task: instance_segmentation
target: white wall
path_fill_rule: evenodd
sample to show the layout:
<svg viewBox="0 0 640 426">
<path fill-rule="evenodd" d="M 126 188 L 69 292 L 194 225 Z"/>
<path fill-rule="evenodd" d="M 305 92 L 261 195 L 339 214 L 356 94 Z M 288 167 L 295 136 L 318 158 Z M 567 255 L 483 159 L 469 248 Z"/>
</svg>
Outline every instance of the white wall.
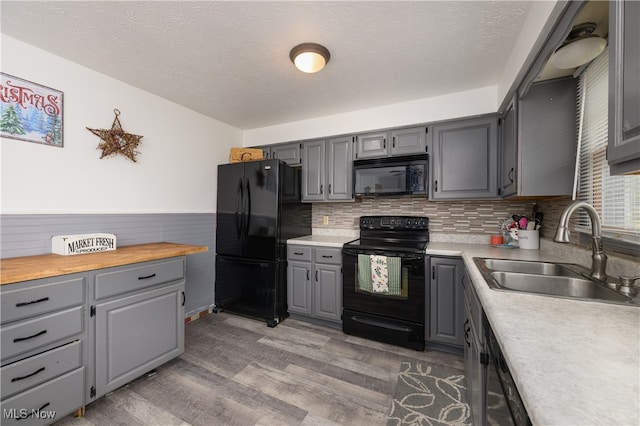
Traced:
<svg viewBox="0 0 640 426">
<path fill-rule="evenodd" d="M 481 114 L 496 112 L 498 107 L 497 101 L 497 85 L 483 88 L 413 101 L 394 104 L 381 107 L 362 110 L 254 129 L 244 131 L 243 140 L 243 147 L 308 139 L 393 127 L 422 123 Z"/>
<path fill-rule="evenodd" d="M 215 213 L 217 164 L 228 162 L 229 147 L 242 145 L 242 131 L 225 124 L 12 38 L 2 35 L 2 72 L 64 91 L 64 148 L 58 148 L 6 138 L 1 139 L 0 155 L 1 173 L 0 211 L 4 214 L 76 213 Z M 121 126 L 127 132 L 143 136 L 136 163 L 121 155 L 100 159 L 101 151 L 97 149 L 100 139 L 85 128 L 110 129 L 114 120 L 114 109 L 119 109 Z"/>
</svg>

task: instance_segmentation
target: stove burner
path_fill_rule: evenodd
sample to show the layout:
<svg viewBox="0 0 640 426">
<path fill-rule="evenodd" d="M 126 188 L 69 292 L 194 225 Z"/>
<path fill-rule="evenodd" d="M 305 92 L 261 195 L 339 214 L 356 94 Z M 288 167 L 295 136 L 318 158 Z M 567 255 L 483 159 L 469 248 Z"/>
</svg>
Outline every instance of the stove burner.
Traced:
<svg viewBox="0 0 640 426">
<path fill-rule="evenodd" d="M 427 217 L 405 216 L 362 216 L 360 219 L 360 239 L 345 244 L 344 248 L 355 248 L 375 250 L 387 250 L 423 252 L 426 248 L 429 238 L 429 220 Z"/>
</svg>

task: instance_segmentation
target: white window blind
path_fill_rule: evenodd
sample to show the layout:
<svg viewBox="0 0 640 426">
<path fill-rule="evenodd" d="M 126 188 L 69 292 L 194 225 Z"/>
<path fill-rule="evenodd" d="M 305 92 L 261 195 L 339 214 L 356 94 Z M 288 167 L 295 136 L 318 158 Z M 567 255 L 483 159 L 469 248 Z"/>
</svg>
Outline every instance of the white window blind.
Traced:
<svg viewBox="0 0 640 426">
<path fill-rule="evenodd" d="M 603 53 L 588 66 L 580 77 L 578 85 L 578 125 L 581 130 L 578 198 L 593 205 L 601 216 L 603 233 L 618 239 L 640 242 L 640 176 L 610 176 L 606 156 L 606 149 L 608 141 L 608 48 Z M 587 215 L 583 213 L 578 222 L 581 227 L 590 228 L 590 223 Z"/>
</svg>

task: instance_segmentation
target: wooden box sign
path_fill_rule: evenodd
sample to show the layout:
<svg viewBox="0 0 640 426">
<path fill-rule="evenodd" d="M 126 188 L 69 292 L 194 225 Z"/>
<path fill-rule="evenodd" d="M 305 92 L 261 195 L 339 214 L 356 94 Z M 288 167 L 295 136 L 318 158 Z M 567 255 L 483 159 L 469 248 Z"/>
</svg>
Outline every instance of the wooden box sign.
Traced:
<svg viewBox="0 0 640 426">
<path fill-rule="evenodd" d="M 250 148 L 231 148 L 230 157 L 230 162 L 233 163 L 248 161 L 260 160 L 264 158 L 262 149 Z"/>
<path fill-rule="evenodd" d="M 72 255 L 98 252 L 116 250 L 116 237 L 114 234 L 100 233 L 94 234 L 55 236 L 52 237 L 52 253 L 62 255 Z"/>
</svg>

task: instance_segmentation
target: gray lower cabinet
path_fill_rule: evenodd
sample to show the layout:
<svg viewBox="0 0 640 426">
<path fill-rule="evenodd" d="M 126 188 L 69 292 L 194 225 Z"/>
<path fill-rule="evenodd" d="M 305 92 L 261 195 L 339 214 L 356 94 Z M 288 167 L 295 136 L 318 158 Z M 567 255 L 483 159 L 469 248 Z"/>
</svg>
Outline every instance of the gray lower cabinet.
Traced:
<svg viewBox="0 0 640 426">
<path fill-rule="evenodd" d="M 434 200 L 451 199 L 475 199 L 498 198 L 498 119 L 496 115 L 488 117 L 457 121 L 433 125 L 433 145 L 431 162 L 432 168 L 432 181 L 430 198 Z"/>
<path fill-rule="evenodd" d="M 165 260 L 149 262 L 101 270 L 95 277 L 94 288 L 94 300 L 91 309 L 95 314 L 92 332 L 95 337 L 95 397 L 98 398 L 120 387 L 181 354 L 184 350 L 185 257 Z"/>
<path fill-rule="evenodd" d="M 382 131 L 359 134 L 355 138 L 356 148 L 355 159 L 378 158 L 416 154 L 424 154 L 427 150 L 427 139 L 428 127 L 420 126 L 421 127 L 404 128 L 400 128 L 387 131 Z"/>
<path fill-rule="evenodd" d="M 464 342 L 463 324 L 465 317 L 462 279 L 464 275 L 464 264 L 461 258 L 437 257 L 430 257 L 431 276 L 428 294 L 429 317 L 427 322 L 429 326 L 426 338 L 427 346 L 435 344 L 442 344 L 458 350 L 463 348 Z"/>
<path fill-rule="evenodd" d="M 612 175 L 640 173 L 640 25 L 640 2 L 629 0 L 609 1 L 609 106 L 608 145 L 607 158 Z"/>
<path fill-rule="evenodd" d="M 297 314 L 317 319 L 329 321 L 335 323 L 341 323 L 342 307 L 342 284 L 341 249 L 330 247 L 315 247 L 289 244 L 288 249 L 288 279 L 287 286 L 288 310 L 290 314 Z"/>
<path fill-rule="evenodd" d="M 303 144 L 302 157 L 302 200 L 307 202 L 330 201 L 346 201 L 353 200 L 353 138 L 349 136 L 334 138 L 326 140 L 308 141 Z"/>
<path fill-rule="evenodd" d="M 61 277 L 42 279 L 0 286 L 0 298 L 2 307 L 0 331 L 1 341 L 1 389 L 0 411 L 2 415 L 2 425 L 24 424 L 35 425 L 48 425 L 85 405 L 86 368 L 87 360 L 86 295 L 86 274 L 72 274 Z"/>
<path fill-rule="evenodd" d="M 506 112 L 501 121 L 500 180 L 499 192 L 502 197 L 517 196 L 559 196 L 572 194 L 577 151 L 576 124 L 576 78 L 563 78 L 533 84 L 525 96 L 514 102 Z"/>
<path fill-rule="evenodd" d="M 486 347 L 482 320 L 483 310 L 469 277 L 465 276 L 463 280 L 466 319 L 463 325 L 465 373 L 467 389 L 467 395 L 471 410 L 472 425 L 486 425 L 487 372 L 488 357 L 486 353 Z"/>
</svg>

